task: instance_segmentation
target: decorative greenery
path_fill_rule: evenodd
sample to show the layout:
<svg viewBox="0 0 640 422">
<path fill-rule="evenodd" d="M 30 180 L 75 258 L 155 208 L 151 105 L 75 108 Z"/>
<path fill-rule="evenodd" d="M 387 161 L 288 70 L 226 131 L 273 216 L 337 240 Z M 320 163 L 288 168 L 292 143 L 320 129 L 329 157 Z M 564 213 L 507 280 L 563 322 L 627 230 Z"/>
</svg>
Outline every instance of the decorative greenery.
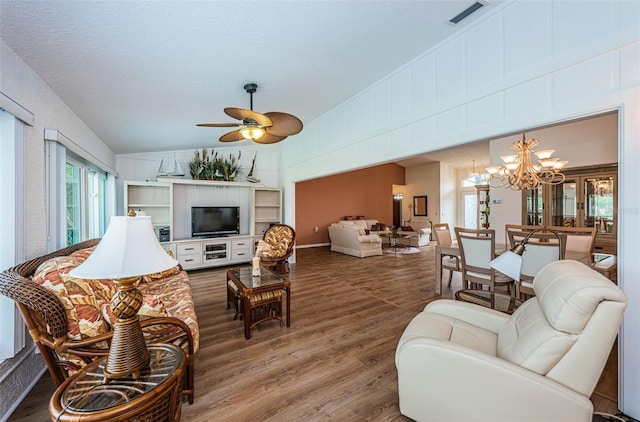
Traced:
<svg viewBox="0 0 640 422">
<path fill-rule="evenodd" d="M 241 151 L 239 151 L 237 158 L 231 153 L 228 158 L 224 158 L 212 149 L 210 154 L 206 148 L 203 148 L 201 154 L 199 150 L 195 152 L 195 156 L 193 161 L 189 163 L 189 167 L 190 173 L 193 179 L 200 180 L 234 181 L 237 173 L 240 169 L 239 161 L 241 156 Z"/>
</svg>

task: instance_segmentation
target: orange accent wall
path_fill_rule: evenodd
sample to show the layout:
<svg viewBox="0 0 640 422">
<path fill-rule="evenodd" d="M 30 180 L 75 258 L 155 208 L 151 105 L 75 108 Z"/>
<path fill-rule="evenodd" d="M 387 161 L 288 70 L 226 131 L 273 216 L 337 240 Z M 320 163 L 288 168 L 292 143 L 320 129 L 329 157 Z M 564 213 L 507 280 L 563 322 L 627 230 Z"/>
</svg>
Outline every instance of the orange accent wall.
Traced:
<svg viewBox="0 0 640 422">
<path fill-rule="evenodd" d="M 297 183 L 295 189 L 295 219 L 296 241 L 297 246 L 316 244 L 329 243 L 328 226 L 348 215 L 355 217 L 359 215 L 378 220 L 383 223 L 391 225 L 393 216 L 393 190 L 392 185 L 405 185 L 405 171 L 404 167 L 392 163 Z M 318 226 L 318 232 L 313 231 Z"/>
</svg>

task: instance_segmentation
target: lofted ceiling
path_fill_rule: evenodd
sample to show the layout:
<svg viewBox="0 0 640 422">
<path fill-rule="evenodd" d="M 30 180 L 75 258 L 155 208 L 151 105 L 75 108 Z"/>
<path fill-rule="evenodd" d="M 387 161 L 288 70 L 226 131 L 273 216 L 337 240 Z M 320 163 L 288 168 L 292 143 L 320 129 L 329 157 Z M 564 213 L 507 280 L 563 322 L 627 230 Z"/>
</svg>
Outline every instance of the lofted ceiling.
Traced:
<svg viewBox="0 0 640 422">
<path fill-rule="evenodd" d="M 473 4 L 473 0 L 266 1 L 79 1 L 71 0 L 47 1 L 0 0 L 0 37 L 116 154 L 219 146 L 217 139 L 229 128 L 201 128 L 194 125 L 203 122 L 234 122 L 222 112 L 224 107 L 249 108 L 249 96 L 242 90 L 245 83 L 254 82 L 260 85 L 253 99 L 254 110 L 261 112 L 280 111 L 294 114 L 307 124 L 431 48 L 492 8 L 499 0 L 481 2 L 486 5 L 457 25 L 447 22 Z M 283 142 L 296 142 L 293 135 Z"/>
</svg>

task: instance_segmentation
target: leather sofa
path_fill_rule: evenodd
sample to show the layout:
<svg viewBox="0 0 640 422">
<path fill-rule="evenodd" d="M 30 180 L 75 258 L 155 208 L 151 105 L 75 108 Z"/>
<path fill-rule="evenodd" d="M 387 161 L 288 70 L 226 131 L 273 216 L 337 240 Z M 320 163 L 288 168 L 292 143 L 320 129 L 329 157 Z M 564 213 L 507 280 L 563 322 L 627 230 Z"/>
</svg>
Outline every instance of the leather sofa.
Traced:
<svg viewBox="0 0 640 422">
<path fill-rule="evenodd" d="M 410 322 L 399 341 L 396 351 L 400 412 L 414 420 L 463 421 L 473 420 L 510 421 L 592 421 L 593 407 L 590 399 L 603 369 L 618 331 L 627 301 L 625 294 L 614 283 L 578 261 L 562 260 L 549 263 L 535 277 L 533 286 L 536 296 L 528 300 L 510 315 L 474 304 L 444 299 L 431 302 Z"/>
<path fill-rule="evenodd" d="M 367 221 L 377 221 L 375 220 L 347 220 L 331 224 L 328 229 L 331 243 L 331 251 L 337 252 L 362 258 L 370 256 L 382 255 L 382 242 L 380 237 L 376 232 L 367 234 L 367 229 L 363 228 Z"/>
</svg>

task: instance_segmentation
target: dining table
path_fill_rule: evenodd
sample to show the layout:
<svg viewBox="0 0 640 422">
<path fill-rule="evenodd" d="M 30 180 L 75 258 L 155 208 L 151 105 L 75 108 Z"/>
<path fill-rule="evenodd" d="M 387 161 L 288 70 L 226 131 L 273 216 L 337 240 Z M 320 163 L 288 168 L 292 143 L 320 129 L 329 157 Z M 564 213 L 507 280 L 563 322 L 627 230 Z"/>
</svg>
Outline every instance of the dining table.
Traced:
<svg viewBox="0 0 640 422">
<path fill-rule="evenodd" d="M 564 259 L 569 259 L 581 262 L 602 274 L 613 282 L 617 282 L 617 262 L 616 255 L 600 253 L 587 254 L 570 251 L 566 251 Z M 436 284 L 435 289 L 437 295 L 441 295 L 443 290 L 442 285 L 442 278 L 441 274 L 442 264 L 442 255 L 449 255 L 460 256 L 460 250 L 457 244 L 453 244 L 449 246 L 436 246 L 435 259 L 435 278 Z M 495 254 L 499 255 L 506 251 L 506 245 L 501 243 L 496 243 L 495 248 Z"/>
</svg>

